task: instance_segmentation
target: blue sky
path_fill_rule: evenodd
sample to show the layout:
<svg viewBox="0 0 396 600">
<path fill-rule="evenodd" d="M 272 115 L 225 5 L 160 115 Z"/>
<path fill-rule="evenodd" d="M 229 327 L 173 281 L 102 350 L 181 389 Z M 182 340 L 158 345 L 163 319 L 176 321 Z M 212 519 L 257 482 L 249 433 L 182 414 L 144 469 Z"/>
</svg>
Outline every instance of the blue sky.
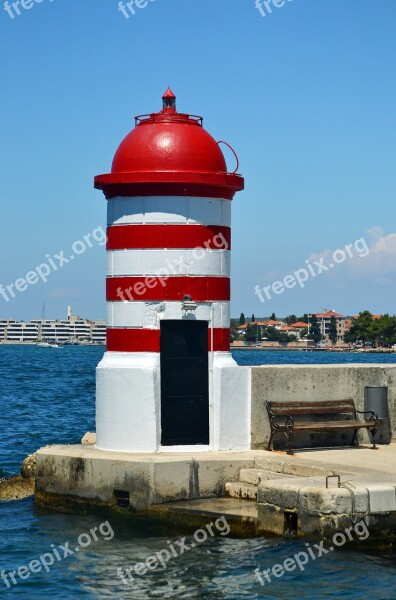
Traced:
<svg viewBox="0 0 396 600">
<path fill-rule="evenodd" d="M 178 96 L 178 110 L 203 115 L 205 126 L 215 138 L 229 141 L 237 151 L 247 188 L 233 203 L 232 314 L 281 315 L 333 308 L 348 315 L 367 308 L 375 312 L 395 312 L 396 272 L 395 166 L 396 118 L 396 3 L 392 0 L 291 0 L 262 17 L 253 0 L 154 0 L 127 20 L 118 9 L 118 0 L 72 2 L 43 0 L 12 19 L 0 4 L 0 31 L 3 48 L 0 55 L 1 111 L 2 218 L 0 222 L 1 267 L 0 284 L 10 284 L 62 249 L 68 252 L 72 244 L 105 223 L 106 202 L 100 192 L 93 189 L 93 176 L 109 171 L 115 149 L 133 125 L 133 115 L 159 110 L 162 94 L 169 84 Z M 68 303 L 81 315 L 97 319 L 105 317 L 105 258 L 103 246 L 95 243 L 75 260 L 7 301 L 0 297 L 0 318 L 38 319 L 45 298 L 48 318 L 63 317 Z M 365 256 L 357 255 L 315 277 L 260 302 L 253 288 L 267 286 L 306 266 L 306 261 L 327 260 L 333 251 L 364 237 L 371 251 Z"/>
</svg>

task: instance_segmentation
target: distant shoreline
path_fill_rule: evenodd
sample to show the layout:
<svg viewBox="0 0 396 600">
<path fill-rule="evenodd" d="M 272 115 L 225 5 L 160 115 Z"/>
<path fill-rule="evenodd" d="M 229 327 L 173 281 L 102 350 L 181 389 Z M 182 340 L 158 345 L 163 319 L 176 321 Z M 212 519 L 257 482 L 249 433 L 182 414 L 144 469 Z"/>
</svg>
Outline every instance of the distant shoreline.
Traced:
<svg viewBox="0 0 396 600">
<path fill-rule="evenodd" d="M 327 352 L 340 354 L 347 353 L 356 353 L 363 354 L 367 353 L 388 354 L 396 354 L 396 350 L 390 349 L 345 349 L 317 348 L 279 347 L 280 346 L 275 347 L 237 346 L 239 347 L 231 346 L 229 350 L 254 351 L 284 351 L 289 352 L 293 351 L 300 352 Z"/>
<path fill-rule="evenodd" d="M 0 345 L 19 346 L 36 346 L 40 343 L 36 341 L 28 341 L 24 342 L 16 341 L 8 341 L 0 340 Z M 86 343 L 68 344 L 64 344 L 61 342 L 50 342 L 58 344 L 61 347 L 71 347 L 75 346 L 84 347 L 105 347 L 105 344 L 96 343 L 92 343 L 84 344 Z"/>
<path fill-rule="evenodd" d="M 230 346 L 230 351 L 260 351 L 281 352 L 279 351 L 288 352 L 304 352 L 308 353 L 315 352 L 335 353 L 339 354 L 348 353 L 356 353 L 363 354 L 367 353 L 384 354 L 396 354 L 396 350 L 390 349 L 353 349 L 309 348 L 287 347 L 283 347 L 239 346 Z M 37 346 L 38 343 L 29 341 L 25 342 L 8 341 L 0 340 L 0 345 L 17 346 Z M 106 348 L 105 344 L 58 344 L 62 347 L 67 347 L 101 347 Z"/>
</svg>

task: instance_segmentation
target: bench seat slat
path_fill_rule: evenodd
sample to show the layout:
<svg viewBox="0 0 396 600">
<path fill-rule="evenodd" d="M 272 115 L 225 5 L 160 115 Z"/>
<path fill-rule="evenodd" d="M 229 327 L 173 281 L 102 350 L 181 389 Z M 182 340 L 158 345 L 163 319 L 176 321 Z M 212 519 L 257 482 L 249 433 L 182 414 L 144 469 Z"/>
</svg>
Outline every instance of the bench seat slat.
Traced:
<svg viewBox="0 0 396 600">
<path fill-rule="evenodd" d="M 372 428 L 372 423 L 366 423 L 353 420 L 346 420 L 344 421 L 338 421 L 318 422 L 306 423 L 308 422 L 300 423 L 296 422 L 294 425 L 294 430 L 309 430 L 316 431 L 320 430 L 343 429 L 353 429 L 368 428 Z"/>
<path fill-rule="evenodd" d="M 323 414 L 332 414 L 353 413 L 355 412 L 355 408 L 353 400 L 346 400 L 342 401 L 313 403 L 277 403 L 271 402 L 271 411 L 276 415 L 300 415 Z"/>
</svg>

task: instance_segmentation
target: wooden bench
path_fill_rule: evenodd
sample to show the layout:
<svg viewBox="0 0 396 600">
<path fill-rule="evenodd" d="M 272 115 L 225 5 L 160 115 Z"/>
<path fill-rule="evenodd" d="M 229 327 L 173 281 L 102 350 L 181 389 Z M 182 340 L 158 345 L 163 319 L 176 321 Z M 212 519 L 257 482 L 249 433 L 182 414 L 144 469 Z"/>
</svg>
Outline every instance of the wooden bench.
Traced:
<svg viewBox="0 0 396 600">
<path fill-rule="evenodd" d="M 356 410 L 353 399 L 337 400 L 319 402 L 266 402 L 271 428 L 271 433 L 267 449 L 272 451 L 272 443 L 275 434 L 282 433 L 287 437 L 288 445 L 288 454 L 292 454 L 291 443 L 295 431 L 311 431 L 354 430 L 351 446 L 354 446 L 358 429 L 366 429 L 370 431 L 372 437 L 373 449 L 377 449 L 375 439 L 378 417 L 374 412 L 364 412 Z M 369 415 L 369 421 L 358 421 L 358 414 Z M 303 417 L 309 416 L 322 416 L 322 420 L 311 421 Z M 323 420 L 324 415 L 331 418 Z"/>
</svg>

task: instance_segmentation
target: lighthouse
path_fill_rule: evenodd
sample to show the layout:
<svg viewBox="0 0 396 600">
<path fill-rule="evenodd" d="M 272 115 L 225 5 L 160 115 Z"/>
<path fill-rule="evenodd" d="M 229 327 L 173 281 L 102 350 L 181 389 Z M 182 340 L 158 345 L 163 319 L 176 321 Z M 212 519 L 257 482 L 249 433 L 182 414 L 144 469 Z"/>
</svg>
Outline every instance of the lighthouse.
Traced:
<svg viewBox="0 0 396 600">
<path fill-rule="evenodd" d="M 97 447 L 103 450 L 123 452 L 171 452 L 243 450 L 250 448 L 250 369 L 237 366 L 230 353 L 230 294 L 231 204 L 235 194 L 244 188 L 244 179 L 235 172 L 229 172 L 219 143 L 204 129 L 202 117 L 177 112 L 174 93 L 168 88 L 163 97 L 163 108 L 158 112 L 136 117 L 134 128 L 121 143 L 114 156 L 111 173 L 95 177 L 95 187 L 103 191 L 108 207 L 106 296 L 107 302 L 107 349 L 97 369 L 96 413 Z"/>
</svg>

